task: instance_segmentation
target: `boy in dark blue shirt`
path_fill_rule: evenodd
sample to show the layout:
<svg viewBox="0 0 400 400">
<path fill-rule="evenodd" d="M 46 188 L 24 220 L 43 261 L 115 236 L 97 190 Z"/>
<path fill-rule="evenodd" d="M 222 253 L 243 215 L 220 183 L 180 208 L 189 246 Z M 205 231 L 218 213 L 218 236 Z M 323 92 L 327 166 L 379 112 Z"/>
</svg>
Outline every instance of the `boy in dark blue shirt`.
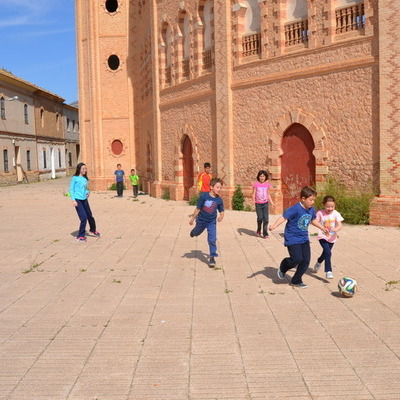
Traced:
<svg viewBox="0 0 400 400">
<path fill-rule="evenodd" d="M 284 244 L 288 249 L 290 257 L 283 259 L 277 272 L 279 278 L 283 280 L 287 271 L 293 268 L 297 267 L 296 271 L 291 280 L 291 285 L 296 287 L 305 288 L 308 286 L 302 281 L 302 277 L 307 270 L 310 262 L 311 254 L 308 231 L 308 227 L 310 223 L 323 231 L 329 235 L 328 229 L 321 225 L 316 218 L 316 211 L 313 206 L 317 192 L 312 188 L 307 186 L 302 189 L 300 195 L 301 201 L 293 206 L 288 208 L 269 229 L 272 230 L 287 220 L 285 228 L 284 239 Z"/>
<path fill-rule="evenodd" d="M 210 252 L 209 267 L 215 267 L 215 257 L 217 257 L 216 236 L 216 221 L 221 222 L 224 217 L 224 208 L 223 201 L 219 194 L 223 183 L 221 179 L 217 178 L 213 178 L 210 183 L 210 191 L 202 193 L 198 200 L 196 208 L 190 220 L 189 224 L 192 225 L 196 219 L 196 225 L 189 235 L 192 237 L 199 236 L 207 227 L 208 237 L 208 241 Z M 217 219 L 217 210 L 220 214 Z"/>
<path fill-rule="evenodd" d="M 119 197 L 123 197 L 124 183 L 124 172 L 121 168 L 121 164 L 117 164 L 117 171 L 116 169 L 114 173 L 116 177 L 117 196 Z"/>
</svg>

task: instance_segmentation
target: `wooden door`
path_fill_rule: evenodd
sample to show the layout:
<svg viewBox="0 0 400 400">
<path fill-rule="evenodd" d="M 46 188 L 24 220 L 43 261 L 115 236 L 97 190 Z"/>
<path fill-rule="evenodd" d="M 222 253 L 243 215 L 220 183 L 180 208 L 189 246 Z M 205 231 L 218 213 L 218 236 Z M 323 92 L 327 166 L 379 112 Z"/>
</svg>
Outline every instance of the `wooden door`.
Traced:
<svg viewBox="0 0 400 400">
<path fill-rule="evenodd" d="M 191 142 L 190 137 L 186 136 L 183 142 L 182 148 L 183 160 L 183 180 L 184 192 L 183 196 L 184 200 L 189 200 L 189 190 L 193 185 L 194 180 L 193 171 L 193 154 L 192 156 L 193 151 Z"/>
<path fill-rule="evenodd" d="M 301 189 L 305 186 L 313 186 L 315 183 L 315 157 L 313 156 L 314 142 L 310 133 L 303 125 L 295 123 L 288 128 L 284 134 L 282 141 L 281 173 L 283 202 L 283 208 L 285 209 L 293 205 L 299 201 L 299 196 Z"/>
</svg>

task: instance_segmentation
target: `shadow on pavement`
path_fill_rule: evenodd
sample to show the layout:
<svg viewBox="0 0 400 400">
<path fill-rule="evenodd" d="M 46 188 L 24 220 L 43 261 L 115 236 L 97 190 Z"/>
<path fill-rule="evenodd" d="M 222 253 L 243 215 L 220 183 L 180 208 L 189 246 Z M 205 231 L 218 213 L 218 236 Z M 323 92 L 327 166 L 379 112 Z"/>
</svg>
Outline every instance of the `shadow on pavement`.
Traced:
<svg viewBox="0 0 400 400">
<path fill-rule="evenodd" d="M 192 259 L 196 258 L 200 261 L 208 265 L 208 254 L 201 252 L 203 251 L 197 250 L 191 250 L 191 252 L 183 254 L 182 257 L 183 258 L 187 258 Z"/>
</svg>

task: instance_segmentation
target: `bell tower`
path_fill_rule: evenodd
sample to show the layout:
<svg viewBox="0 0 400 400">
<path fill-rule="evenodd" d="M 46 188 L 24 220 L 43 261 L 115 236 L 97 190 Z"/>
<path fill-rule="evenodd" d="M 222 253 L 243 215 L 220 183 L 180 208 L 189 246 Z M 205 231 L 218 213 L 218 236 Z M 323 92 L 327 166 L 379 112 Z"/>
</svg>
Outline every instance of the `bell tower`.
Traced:
<svg viewBox="0 0 400 400">
<path fill-rule="evenodd" d="M 129 75 L 128 61 L 129 57 L 129 0 L 76 0 L 77 50 L 78 58 L 80 130 L 81 134 L 82 161 L 87 164 L 92 189 L 99 190 L 107 189 L 114 180 L 113 173 L 118 162 L 126 172 L 136 166 L 135 152 L 133 96 L 133 89 Z"/>
</svg>

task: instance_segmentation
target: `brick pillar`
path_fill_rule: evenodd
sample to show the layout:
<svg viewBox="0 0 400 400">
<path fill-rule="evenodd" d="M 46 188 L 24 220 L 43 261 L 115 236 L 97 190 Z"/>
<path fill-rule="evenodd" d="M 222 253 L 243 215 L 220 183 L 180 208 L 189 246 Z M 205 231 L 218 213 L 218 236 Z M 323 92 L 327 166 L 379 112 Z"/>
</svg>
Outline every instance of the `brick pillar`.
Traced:
<svg viewBox="0 0 400 400">
<path fill-rule="evenodd" d="M 231 84 L 232 82 L 232 51 L 231 11 L 230 2 L 224 1 L 214 2 L 214 32 L 215 38 L 214 42 L 215 48 L 215 86 L 216 118 L 215 147 L 216 149 L 216 158 L 212 162 L 217 165 L 217 175 L 224 180 L 224 189 L 223 196 L 226 203 L 226 207 L 230 207 L 234 184 L 233 145 L 232 98 Z"/>
<path fill-rule="evenodd" d="M 380 0 L 378 5 L 379 25 L 379 97 L 380 119 L 379 146 L 380 155 L 379 170 L 379 177 L 380 195 L 372 201 L 370 215 L 370 223 L 380 225 L 399 226 L 400 220 L 400 96 L 399 74 L 400 68 L 400 32 L 398 28 L 398 22 L 400 15 L 400 2 L 396 0 Z"/>
</svg>

